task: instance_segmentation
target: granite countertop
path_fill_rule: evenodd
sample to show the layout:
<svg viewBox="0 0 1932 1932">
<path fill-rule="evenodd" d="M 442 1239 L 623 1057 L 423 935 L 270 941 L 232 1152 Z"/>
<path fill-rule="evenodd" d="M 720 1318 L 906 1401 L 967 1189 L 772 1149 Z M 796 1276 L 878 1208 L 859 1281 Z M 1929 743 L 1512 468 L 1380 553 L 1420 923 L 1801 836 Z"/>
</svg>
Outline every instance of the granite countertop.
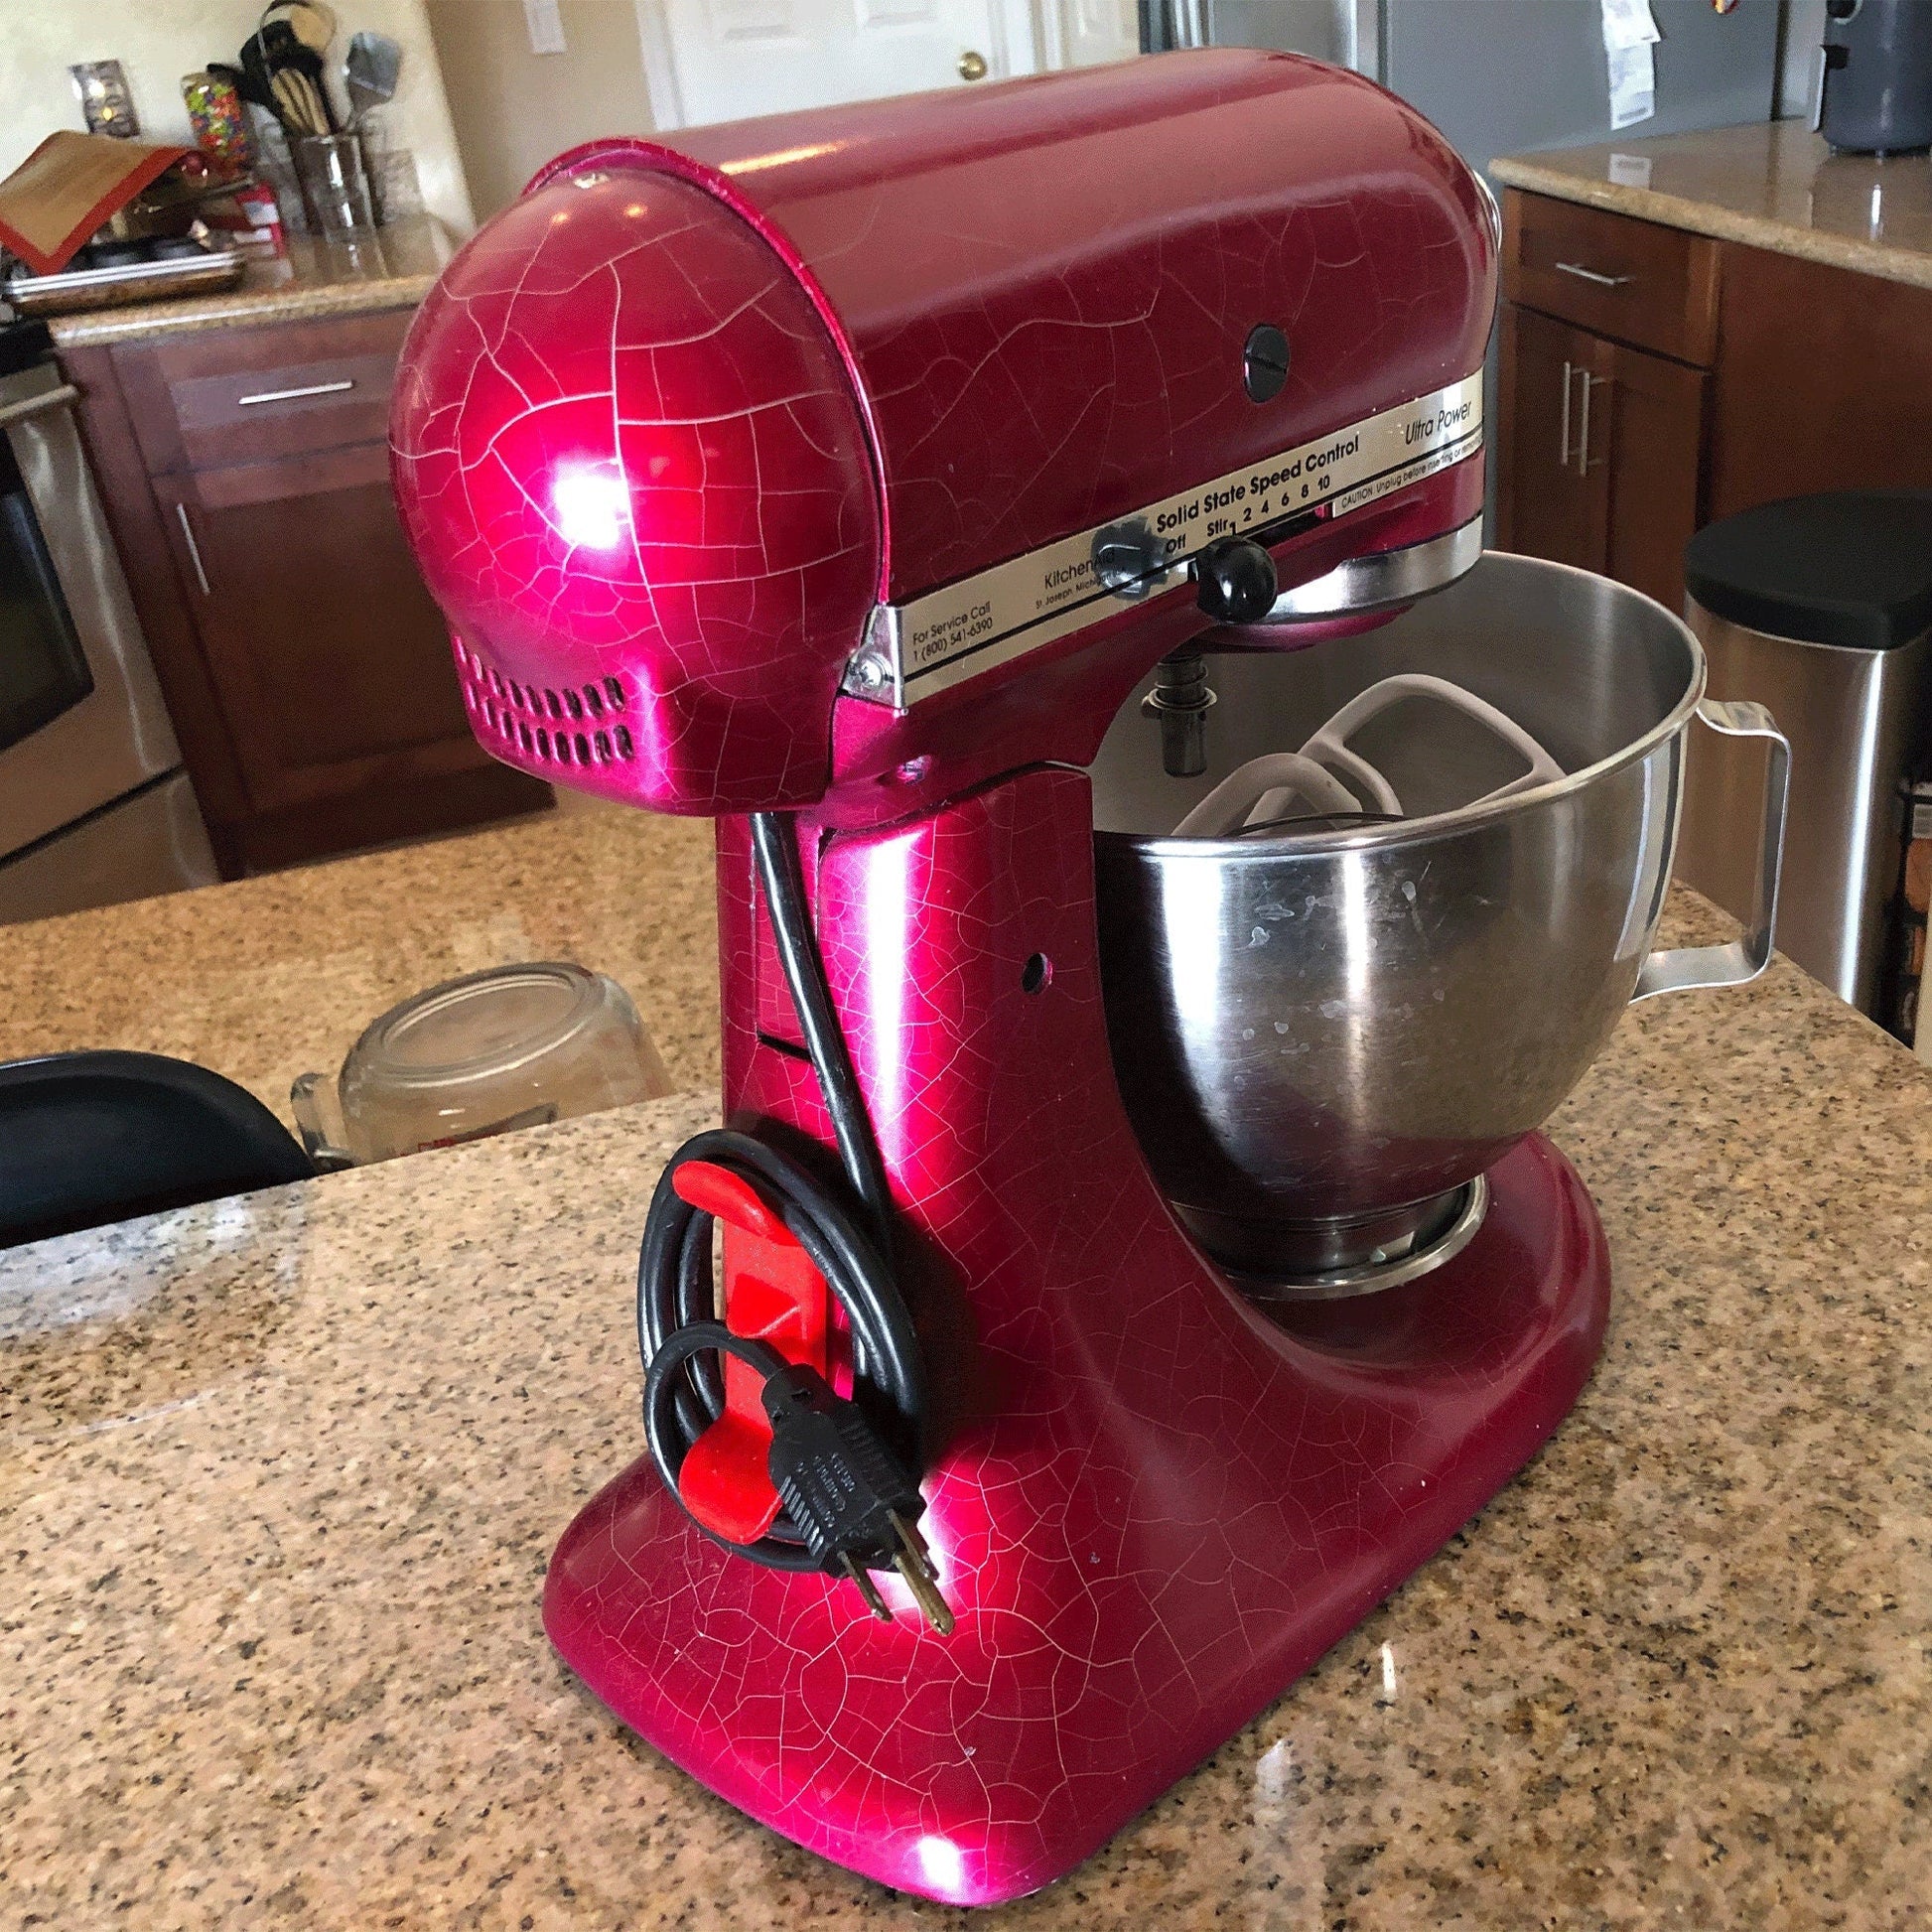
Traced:
<svg viewBox="0 0 1932 1932">
<path fill-rule="evenodd" d="M 432 216 L 420 215 L 350 235 L 290 235 L 286 259 L 248 261 L 241 285 L 227 291 L 48 318 L 56 348 L 93 345 L 184 332 L 283 320 L 337 316 L 420 304 L 458 244 L 447 228 Z"/>
<path fill-rule="evenodd" d="M 1932 1467 L 1932 1073 L 1781 959 L 1753 988 L 1652 1001 L 1634 1010 L 1551 1129 L 1597 1195 L 1615 1263 L 1616 1297 L 1604 1358 L 1574 1414 L 1524 1475 L 1287 1695 L 1065 1882 L 980 1916 L 909 1901 L 820 1863 L 744 1819 L 621 1730 L 547 1650 L 537 1616 L 547 1553 L 576 1508 L 640 1448 L 630 1321 L 635 1242 L 653 1175 L 675 1141 L 712 1117 L 708 1094 L 657 1102 L 0 1255 L 0 1922 L 12 1927 L 777 1927 L 1382 1928 L 1874 1928 L 1922 1923 L 1932 1894 L 1932 1569 L 1926 1515 Z M 643 922 L 660 893 L 642 869 L 607 888 Z M 1672 937 L 1706 937 L 1709 915 L 1679 898 Z"/>
<path fill-rule="evenodd" d="M 1663 224 L 1910 284 L 1932 287 L 1932 161 L 1923 155 L 1888 158 L 1835 154 L 1803 121 L 1786 120 L 1500 158 L 1491 165 L 1495 180 L 1511 187 L 1613 210 Z"/>
<path fill-rule="evenodd" d="M 578 806 L 487 830 L 182 894 L 0 928 L 0 1059 L 89 1046 L 155 1051 L 195 1060 L 240 1082 L 289 1122 L 289 1083 L 307 1069 L 335 1073 L 365 1025 L 402 998 L 455 975 L 504 963 L 561 957 L 610 974 L 631 994 L 677 1087 L 712 1088 L 718 1079 L 716 927 L 710 821 Z"/>
</svg>

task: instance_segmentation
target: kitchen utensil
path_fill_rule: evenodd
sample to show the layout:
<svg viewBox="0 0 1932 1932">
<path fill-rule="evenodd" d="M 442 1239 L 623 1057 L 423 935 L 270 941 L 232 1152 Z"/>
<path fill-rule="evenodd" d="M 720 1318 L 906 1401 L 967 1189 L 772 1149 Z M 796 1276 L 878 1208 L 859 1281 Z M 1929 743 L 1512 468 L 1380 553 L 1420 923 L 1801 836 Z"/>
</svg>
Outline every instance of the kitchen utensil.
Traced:
<svg viewBox="0 0 1932 1932">
<path fill-rule="evenodd" d="M 274 73 L 272 83 L 277 106 L 285 125 L 297 135 L 324 136 L 329 132 L 329 118 L 312 84 L 305 75 L 292 69 L 279 69 Z"/>
<path fill-rule="evenodd" d="M 1465 803 L 1506 796 L 1562 777 L 1562 768 L 1515 722 L 1473 694 L 1438 676 L 1402 673 L 1382 679 L 1349 701 L 1310 737 L 1298 755 L 1265 754 L 1247 761 L 1224 779 L 1174 827 L 1174 836 L 1226 835 L 1284 816 L 1291 795 L 1304 795 L 1318 814 L 1362 813 L 1361 799 L 1347 789 L 1328 767 L 1339 765 L 1355 780 L 1379 816 L 1403 817 L 1403 803 L 1381 769 L 1350 747 L 1348 740 L 1377 717 L 1408 700 L 1429 699 L 1473 720 L 1523 762 L 1524 770 L 1493 785 L 1487 784 Z"/>
<path fill-rule="evenodd" d="M 1632 996 L 1748 979 L 1771 949 L 1788 756 L 1784 739 L 1746 707 L 1703 703 L 1704 654 L 1683 622 L 1636 592 L 1559 564 L 1493 553 L 1458 583 L 1378 631 L 1290 654 L 1232 653 L 1209 657 L 1216 704 L 1206 775 L 1176 780 L 1162 771 L 1159 738 L 1135 702 L 1121 710 L 1093 765 L 1102 972 L 1122 1092 L 1158 1180 L 1202 1244 L 1228 1264 L 1301 1290 L 1362 1287 L 1450 1209 L 1449 1199 L 1546 1120 L 1582 1077 Z M 1519 748 L 1556 747 L 1518 783 L 1455 808 L 1364 827 L 1207 838 L 1163 833 L 1176 810 L 1259 745 L 1295 739 L 1327 715 L 1359 725 L 1426 664 L 1504 720 Z M 1696 718 L 1718 732 L 1764 737 L 1772 752 L 1760 812 L 1768 854 L 1746 941 L 1720 960 L 1647 954 L 1670 869 L 1687 735 Z M 1332 727 L 1309 739 L 1333 757 Z"/>
<path fill-rule="evenodd" d="M 319 57 L 326 54 L 338 30 L 338 18 L 334 10 L 321 0 L 272 0 L 260 17 L 260 23 L 285 25 L 305 50 Z"/>
<path fill-rule="evenodd" d="M 341 130 L 325 85 L 323 57 L 300 39 L 292 26 L 270 9 L 242 49 L 241 63 L 249 83 L 249 96 L 269 102 L 291 136 L 337 133 Z"/>
<path fill-rule="evenodd" d="M 373 206 L 360 143 L 354 134 L 297 136 L 291 143 L 295 165 L 315 230 L 324 234 L 353 232 L 374 225 Z"/>
<path fill-rule="evenodd" d="M 386 36 L 363 30 L 351 36 L 345 64 L 344 82 L 350 105 L 350 125 L 358 128 L 367 112 L 392 100 L 397 86 L 402 56 L 400 45 Z"/>
<path fill-rule="evenodd" d="M 670 1081 L 629 998 L 615 981 L 566 962 L 495 967 L 452 980 L 410 998 L 372 1022 L 350 1049 L 336 1083 L 319 1073 L 304 1073 L 291 1089 L 291 1104 L 307 1150 L 324 1167 L 358 1165 L 465 1142 L 668 1094 Z"/>
<path fill-rule="evenodd" d="M 1175 1221 L 1120 1096 L 1134 1057 L 1171 1052 L 1156 1004 L 1113 1033 L 1089 765 L 1108 720 L 1165 664 L 1144 743 L 1202 747 L 1212 774 L 1163 799 L 1160 832 L 1239 761 L 1297 744 L 1377 676 L 1439 669 L 1374 659 L 1376 621 L 1457 579 L 1480 557 L 1482 375 L 1502 234 L 1479 181 L 1409 105 L 1356 75 L 1284 56 L 1221 49 L 858 105 L 590 145 L 558 160 L 452 261 L 411 327 L 393 389 L 392 474 L 405 528 L 446 617 L 473 730 L 505 762 L 602 796 L 718 818 L 725 1120 L 673 1156 L 647 1215 L 637 1283 L 648 1451 L 587 1504 L 552 1558 L 544 1624 L 581 1680 L 658 1749 L 777 1831 L 894 1886 L 962 1903 L 1012 1898 L 1064 1872 L 1256 1713 L 1475 1512 L 1547 1437 L 1590 1372 L 1607 1314 L 1608 1257 L 1587 1192 L 1548 1140 L 1522 1138 L 1409 1244 L 1415 1278 L 1365 1303 L 1293 1302 L 1221 1269 Z M 1510 943 L 1600 973 L 1598 901 L 1619 894 L 1606 982 L 1639 974 L 1669 835 L 1595 817 L 1601 794 L 1668 827 L 1674 753 L 1643 736 L 1693 702 L 1695 650 L 1655 612 L 1681 655 L 1583 651 L 1581 716 L 1520 708 L 1476 648 L 1441 667 L 1578 770 L 1467 811 L 1469 825 L 1525 827 L 1458 872 L 1458 953 Z M 1465 772 L 1435 741 L 1470 740 L 1471 798 L 1517 776 L 1490 728 L 1445 707 L 1412 767 L 1406 701 L 1350 730 L 1414 815 Z M 1207 698 L 1184 659 L 1237 622 L 1234 640 L 1272 669 L 1271 644 L 1372 666 L 1299 711 Z M 1292 905 L 1228 928 L 1221 896 L 1252 836 L 1175 844 L 1221 854 L 1161 930 L 1207 957 L 1274 948 Z M 1434 882 L 1375 891 L 1382 839 L 1427 836 L 1416 821 L 1337 834 L 1337 922 L 1434 917 Z M 1400 1017 L 1363 1013 L 1285 1007 L 1256 1031 L 1326 1057 L 1400 1036 Z M 1494 648 L 1507 664 L 1588 619 L 1596 592 L 1550 592 Z M 1527 1005 L 1602 1018 L 1626 985 L 1536 987 Z M 1586 799 L 1597 844 L 1572 853 L 1544 844 L 1584 807 L 1538 813 L 1545 791 Z M 1596 733 L 1653 776 L 1594 778 Z M 1497 1013 L 1505 1045 L 1534 1032 L 1523 1013 Z"/>
</svg>

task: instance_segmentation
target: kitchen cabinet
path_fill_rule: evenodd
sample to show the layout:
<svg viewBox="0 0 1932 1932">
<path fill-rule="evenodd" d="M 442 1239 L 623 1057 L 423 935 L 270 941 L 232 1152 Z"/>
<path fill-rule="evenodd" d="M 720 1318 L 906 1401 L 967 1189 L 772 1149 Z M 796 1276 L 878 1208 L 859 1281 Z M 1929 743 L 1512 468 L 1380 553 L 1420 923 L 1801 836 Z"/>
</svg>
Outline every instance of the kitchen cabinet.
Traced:
<svg viewBox="0 0 1932 1932">
<path fill-rule="evenodd" d="M 1618 578 L 1677 610 L 1683 603 L 1682 550 L 1699 525 L 1701 459 L 1710 358 L 1717 335 L 1719 244 L 1687 233 L 1551 199 L 1510 193 L 1505 209 L 1497 536 L 1502 547 L 1563 561 Z"/>
<path fill-rule="evenodd" d="M 442 619 L 415 569 L 389 489 L 386 430 L 389 391 L 408 310 L 309 321 L 280 321 L 67 351 L 63 359 L 82 395 L 82 423 L 107 511 L 217 856 L 229 876 L 538 809 L 552 801 L 548 786 L 490 761 L 470 736 Z"/>
<path fill-rule="evenodd" d="M 1600 572 L 1607 556 L 1609 465 L 1601 451 L 1601 392 L 1610 380 L 1611 345 L 1587 332 L 1509 305 L 1501 317 L 1501 357 L 1507 376 L 1500 397 L 1499 536 L 1503 547 Z M 1592 441 L 1600 447 L 1592 463 Z"/>
<path fill-rule="evenodd" d="M 1500 546 L 1604 572 L 1681 611 L 1683 547 L 1704 523 L 1782 496 L 1847 487 L 1932 487 L 1932 291 L 1510 188 L 1504 198 L 1496 525 Z"/>
<path fill-rule="evenodd" d="M 1698 481 L 1706 374 L 1510 304 L 1502 317 L 1502 359 L 1508 378 L 1502 395 L 1499 538 L 1504 548 L 1575 564 L 1629 584 L 1675 609 L 1682 606 L 1684 546 L 1698 526 Z"/>
</svg>

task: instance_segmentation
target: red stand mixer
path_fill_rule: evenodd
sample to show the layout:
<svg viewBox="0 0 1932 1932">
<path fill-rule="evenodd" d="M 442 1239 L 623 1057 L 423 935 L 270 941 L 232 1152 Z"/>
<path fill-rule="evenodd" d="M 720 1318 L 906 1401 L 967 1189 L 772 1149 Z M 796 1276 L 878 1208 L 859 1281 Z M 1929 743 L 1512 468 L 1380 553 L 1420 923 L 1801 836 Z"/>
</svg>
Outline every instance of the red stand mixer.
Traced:
<svg viewBox="0 0 1932 1932">
<path fill-rule="evenodd" d="M 732 1803 L 811 1850 L 892 1885 L 959 1903 L 1006 1900 L 1065 1873 L 1267 1704 L 1474 1514 L 1551 1434 L 1590 1372 L 1607 1312 L 1608 1265 L 1592 1204 L 1563 1157 L 1537 1136 L 1495 1151 L 1481 1225 L 1432 1272 L 1359 1303 L 1257 1299 L 1253 1262 L 1184 1232 L 1149 1166 L 1163 1130 L 1124 1106 L 1103 979 L 1089 766 L 1113 718 L 1143 690 L 1171 769 L 1195 770 L 1208 713 L 1199 644 L 1275 648 L 1363 631 L 1475 562 L 1482 504 L 1481 367 L 1494 302 L 1496 211 L 1475 177 L 1418 115 L 1368 81 L 1294 57 L 1228 50 L 580 149 L 557 161 L 451 263 L 410 334 L 394 415 L 395 483 L 483 745 L 510 764 L 616 800 L 718 818 L 727 1135 L 699 1137 L 658 1186 L 641 1275 L 653 1446 L 571 1524 L 554 1558 L 543 1614 L 558 1651 L 627 1725 Z"/>
</svg>

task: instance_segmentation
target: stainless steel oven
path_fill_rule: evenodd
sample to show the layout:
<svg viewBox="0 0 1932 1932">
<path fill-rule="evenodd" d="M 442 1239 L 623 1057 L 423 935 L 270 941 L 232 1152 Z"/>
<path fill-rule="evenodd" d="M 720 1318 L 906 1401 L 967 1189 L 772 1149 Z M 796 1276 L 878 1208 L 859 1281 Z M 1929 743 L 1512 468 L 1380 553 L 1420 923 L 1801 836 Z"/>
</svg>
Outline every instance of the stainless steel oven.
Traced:
<svg viewBox="0 0 1932 1932">
<path fill-rule="evenodd" d="M 77 395 L 51 359 L 0 376 L 0 923 L 211 883 L 218 874 L 86 462 L 71 408 Z"/>
</svg>

